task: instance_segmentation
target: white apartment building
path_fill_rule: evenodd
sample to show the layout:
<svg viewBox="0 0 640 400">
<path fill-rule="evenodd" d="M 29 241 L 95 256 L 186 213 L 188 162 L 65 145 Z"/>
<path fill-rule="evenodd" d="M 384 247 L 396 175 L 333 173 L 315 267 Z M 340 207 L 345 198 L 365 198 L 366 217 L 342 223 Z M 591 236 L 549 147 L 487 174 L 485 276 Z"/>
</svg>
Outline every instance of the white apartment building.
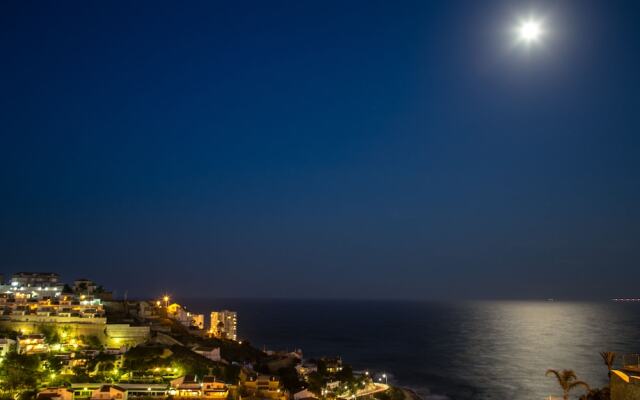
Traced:
<svg viewBox="0 0 640 400">
<path fill-rule="evenodd" d="M 210 333 L 214 336 L 220 338 L 224 338 L 233 340 L 237 340 L 237 312 L 226 310 L 221 311 L 215 311 L 211 312 L 211 326 Z"/>
<path fill-rule="evenodd" d="M 59 279 L 58 274 L 52 273 L 42 273 L 21 272 L 13 274 L 9 284 L 0 284 L 0 293 L 18 295 L 33 299 L 52 298 L 58 297 L 63 293 L 64 285 Z"/>
</svg>

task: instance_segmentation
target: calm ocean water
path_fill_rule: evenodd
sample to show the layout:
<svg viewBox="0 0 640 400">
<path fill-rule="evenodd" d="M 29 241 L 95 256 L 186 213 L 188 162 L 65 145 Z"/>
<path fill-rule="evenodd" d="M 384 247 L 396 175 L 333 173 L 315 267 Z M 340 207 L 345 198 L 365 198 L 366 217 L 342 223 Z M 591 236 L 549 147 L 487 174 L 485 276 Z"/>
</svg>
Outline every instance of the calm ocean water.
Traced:
<svg viewBox="0 0 640 400">
<path fill-rule="evenodd" d="M 606 371 L 597 352 L 609 350 L 625 353 L 640 353 L 640 304 L 569 302 L 519 302 L 513 301 L 448 303 L 379 301 L 232 300 L 200 300 L 185 301 L 194 311 L 206 312 L 219 307 L 238 310 L 239 335 L 257 346 L 277 350 L 301 348 L 307 358 L 324 355 L 340 355 L 357 369 L 370 369 L 391 374 L 395 383 L 414 389 L 426 399 L 465 399 L 538 400 L 559 392 L 553 379 L 544 375 L 548 368 L 570 368 L 594 387 L 606 384 Z"/>
</svg>

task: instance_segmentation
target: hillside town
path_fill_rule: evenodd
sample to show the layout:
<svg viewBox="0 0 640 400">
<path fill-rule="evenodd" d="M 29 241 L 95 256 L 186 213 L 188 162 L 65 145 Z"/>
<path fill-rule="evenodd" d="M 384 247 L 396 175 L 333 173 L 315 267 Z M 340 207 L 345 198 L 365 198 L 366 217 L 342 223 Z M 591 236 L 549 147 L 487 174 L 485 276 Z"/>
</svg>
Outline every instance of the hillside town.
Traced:
<svg viewBox="0 0 640 400">
<path fill-rule="evenodd" d="M 396 400 L 415 397 L 410 391 L 390 386 L 385 373 L 356 372 L 339 357 L 305 359 L 301 350 L 291 352 L 259 350 L 238 336 L 238 314 L 231 310 L 215 310 L 210 313 L 207 325 L 204 314 L 193 313 L 166 295 L 147 300 L 117 300 L 111 292 L 89 279 L 82 278 L 66 284 L 56 273 L 17 272 L 6 281 L 0 276 L 0 397 L 16 399 L 69 400 L 126 400 L 130 398 L 165 399 L 296 400 L 376 398 L 382 400 Z"/>
</svg>

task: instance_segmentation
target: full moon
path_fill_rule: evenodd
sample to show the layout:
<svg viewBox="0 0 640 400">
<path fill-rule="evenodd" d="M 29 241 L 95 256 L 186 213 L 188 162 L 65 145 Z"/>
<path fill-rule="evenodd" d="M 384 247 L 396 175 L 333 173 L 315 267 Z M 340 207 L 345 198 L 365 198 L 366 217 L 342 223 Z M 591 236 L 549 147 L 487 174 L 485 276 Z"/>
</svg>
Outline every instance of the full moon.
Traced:
<svg viewBox="0 0 640 400">
<path fill-rule="evenodd" d="M 520 22 L 520 23 L 517 29 L 517 35 L 519 40 L 524 43 L 529 44 L 534 43 L 539 41 L 543 33 L 542 25 L 539 21 L 533 20 L 527 20 Z"/>
</svg>

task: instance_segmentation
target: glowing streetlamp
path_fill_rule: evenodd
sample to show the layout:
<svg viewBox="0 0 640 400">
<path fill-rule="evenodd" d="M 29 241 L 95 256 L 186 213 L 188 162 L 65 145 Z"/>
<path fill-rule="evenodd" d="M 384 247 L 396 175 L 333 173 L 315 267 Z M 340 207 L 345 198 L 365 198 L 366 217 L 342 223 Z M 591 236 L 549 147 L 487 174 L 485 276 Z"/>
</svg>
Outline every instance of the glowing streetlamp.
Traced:
<svg viewBox="0 0 640 400">
<path fill-rule="evenodd" d="M 163 298 L 163 300 L 165 304 L 165 308 L 168 308 L 168 305 L 170 298 L 168 295 L 164 295 Z"/>
</svg>

